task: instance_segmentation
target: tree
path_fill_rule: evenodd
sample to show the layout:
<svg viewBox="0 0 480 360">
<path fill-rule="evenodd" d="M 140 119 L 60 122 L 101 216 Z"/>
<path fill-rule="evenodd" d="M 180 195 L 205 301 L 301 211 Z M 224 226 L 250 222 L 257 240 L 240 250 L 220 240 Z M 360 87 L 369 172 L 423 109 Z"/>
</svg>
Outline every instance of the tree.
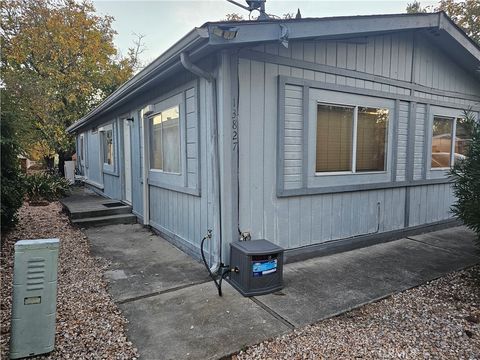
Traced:
<svg viewBox="0 0 480 360">
<path fill-rule="evenodd" d="M 436 10 L 439 11 L 445 11 L 449 17 L 475 41 L 480 45 L 480 1 L 476 0 L 468 0 L 457 2 L 453 0 L 441 0 L 439 6 Z"/>
<path fill-rule="evenodd" d="M 432 11 L 443 11 L 471 38 L 480 45 L 480 1 L 476 0 L 467 0 L 458 2 L 453 0 L 441 0 L 436 8 L 428 7 L 422 8 L 420 2 L 415 0 L 413 3 L 409 3 L 406 9 L 407 13 L 424 13 Z"/>
<path fill-rule="evenodd" d="M 23 198 L 24 194 L 22 180 L 20 175 L 18 157 L 20 154 L 20 149 L 18 145 L 15 129 L 15 107 L 8 95 L 5 91 L 1 91 L 1 119 L 0 123 L 1 165 L 1 228 L 3 232 L 16 224 L 17 218 L 16 214 L 23 202 Z"/>
<path fill-rule="evenodd" d="M 41 144 L 45 151 L 45 158 L 51 157 L 51 153 L 58 153 L 60 161 L 60 171 L 63 171 L 63 163 L 74 151 L 74 142 L 72 137 L 65 132 L 66 128 L 98 104 L 131 76 L 136 65 L 138 52 L 132 50 L 127 57 L 120 57 L 113 43 L 112 16 L 96 16 L 94 6 L 88 1 L 77 2 L 73 0 L 10 0 L 3 3 L 1 9 L 2 28 L 1 33 L 1 53 L 2 81 L 6 91 L 10 93 L 14 102 L 22 114 L 22 121 L 27 122 L 31 125 L 28 140 L 24 147 Z"/>
<path fill-rule="evenodd" d="M 427 12 L 427 8 L 422 8 L 420 3 L 419 1 L 415 1 L 412 3 L 410 3 L 407 5 L 406 12 L 410 14 L 419 13 L 425 13 Z"/>
<path fill-rule="evenodd" d="M 480 123 L 477 121 L 472 113 L 467 111 L 464 116 L 464 119 L 470 129 L 471 137 L 465 159 L 460 161 L 456 161 L 451 172 L 454 181 L 453 186 L 453 190 L 457 200 L 452 208 L 452 212 L 463 221 L 463 223 L 477 234 L 477 244 L 480 248 Z"/>
</svg>

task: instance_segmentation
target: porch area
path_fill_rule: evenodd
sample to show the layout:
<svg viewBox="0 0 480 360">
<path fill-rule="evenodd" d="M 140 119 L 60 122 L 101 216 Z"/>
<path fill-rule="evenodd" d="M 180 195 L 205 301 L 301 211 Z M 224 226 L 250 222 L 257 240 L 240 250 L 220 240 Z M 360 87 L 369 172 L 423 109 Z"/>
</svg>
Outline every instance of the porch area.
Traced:
<svg viewBox="0 0 480 360">
<path fill-rule="evenodd" d="M 136 216 L 132 213 L 132 207 L 118 200 L 109 199 L 101 196 L 84 186 L 73 186 L 71 194 L 60 201 L 68 215 L 72 223 L 80 227 L 84 228 L 96 226 L 101 226 L 117 224 L 134 224 L 137 220 Z"/>
</svg>

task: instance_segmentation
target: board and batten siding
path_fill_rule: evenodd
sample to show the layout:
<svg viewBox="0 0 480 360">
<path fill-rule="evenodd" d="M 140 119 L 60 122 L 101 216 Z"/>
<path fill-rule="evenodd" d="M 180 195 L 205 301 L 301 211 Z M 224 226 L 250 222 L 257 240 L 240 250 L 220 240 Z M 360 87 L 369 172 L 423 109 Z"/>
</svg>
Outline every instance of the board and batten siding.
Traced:
<svg viewBox="0 0 480 360">
<path fill-rule="evenodd" d="M 419 83 L 425 85 L 443 83 L 436 88 L 446 92 L 433 91 L 429 98 L 461 109 L 476 102 L 463 99 L 462 92 L 480 98 L 478 83 L 460 74 L 463 70 L 448 62 L 445 55 L 438 52 L 434 56 L 417 58 L 416 54 L 422 35 L 411 32 L 338 40 L 291 42 L 288 49 L 276 44 L 257 46 L 239 53 L 240 95 L 239 102 L 239 182 L 240 186 L 239 205 L 239 225 L 241 231 L 250 231 L 253 238 L 264 238 L 286 248 L 301 247 L 356 236 L 402 229 L 405 225 L 414 226 L 446 220 L 452 216 L 449 210 L 453 200 L 450 184 L 436 184 L 412 187 L 408 192 L 405 186 L 370 190 L 277 197 L 278 180 L 281 174 L 284 190 L 304 188 L 304 162 L 302 149 L 305 145 L 303 132 L 305 109 L 303 102 L 305 86 L 286 83 L 284 89 L 279 89 L 279 76 L 305 80 L 329 90 L 348 92 L 352 89 L 374 95 L 396 100 L 395 114 L 391 114 L 391 120 L 396 122 L 394 129 L 394 182 L 404 182 L 425 179 L 425 129 L 428 124 L 428 105 L 427 96 L 419 96 L 412 84 L 412 80 L 425 63 L 438 61 L 442 64 L 435 65 L 437 81 Z M 443 80 L 439 82 L 442 66 L 453 67 L 460 84 L 452 87 Z M 281 168 L 277 169 L 277 147 L 280 135 L 282 142 Z M 328 71 L 319 71 L 314 64 L 329 65 Z M 278 112 L 279 96 L 284 96 L 284 108 Z M 283 116 L 284 127 L 281 132 L 278 126 L 279 116 Z M 333 68 L 349 70 L 345 72 L 336 73 Z M 431 70 L 431 63 L 426 67 Z"/>
<path fill-rule="evenodd" d="M 196 188 L 200 191 L 196 194 L 186 193 L 181 189 L 172 189 L 158 185 L 149 185 L 149 195 L 150 225 L 175 241 L 177 245 L 187 252 L 198 257 L 200 242 L 203 236 L 207 233 L 207 229 L 212 229 L 214 220 L 213 209 L 212 173 L 211 162 L 206 160 L 210 145 L 208 134 L 210 130 L 207 117 L 211 116 L 209 106 L 212 97 L 207 95 L 209 86 L 206 81 L 201 79 L 196 87 L 189 88 L 184 90 L 185 107 L 185 136 L 180 140 L 185 141 L 187 151 L 186 152 L 187 185 L 185 189 Z M 206 252 L 209 253 L 210 242 L 206 246 Z"/>
</svg>

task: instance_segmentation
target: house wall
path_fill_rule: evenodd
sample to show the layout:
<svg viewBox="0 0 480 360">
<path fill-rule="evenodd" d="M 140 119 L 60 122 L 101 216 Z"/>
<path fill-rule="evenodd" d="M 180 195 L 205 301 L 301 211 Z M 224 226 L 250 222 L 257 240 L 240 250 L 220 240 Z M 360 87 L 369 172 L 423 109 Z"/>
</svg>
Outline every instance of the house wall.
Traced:
<svg viewBox="0 0 480 360">
<path fill-rule="evenodd" d="M 130 130 L 131 135 L 132 179 L 132 210 L 142 221 L 144 218 L 143 192 L 146 188 L 149 201 L 148 224 L 181 248 L 195 257 L 199 257 L 200 241 L 209 229 L 214 229 L 214 239 L 219 236 L 215 222 L 213 187 L 211 119 L 212 115 L 212 89 L 210 84 L 203 80 L 182 73 L 166 83 L 147 90 L 136 98 L 134 102 L 124 106 L 115 114 L 96 122 L 95 127 L 82 132 L 88 143 L 87 154 L 88 158 L 86 171 L 88 184 L 107 197 L 120 200 L 124 199 L 124 146 L 123 119 L 133 117 Z M 169 103 L 173 99 L 180 99 L 181 127 L 181 174 L 177 176 L 156 171 L 145 171 L 144 167 L 149 170 L 149 117 L 163 110 L 162 106 Z M 101 128 L 109 124 L 113 124 L 115 156 L 113 169 L 108 170 L 103 164 L 103 151 L 101 141 Z M 207 256 L 213 256 L 209 243 L 214 243 L 215 239 L 205 245 Z"/>
<path fill-rule="evenodd" d="M 210 124 L 208 120 L 211 116 L 211 87 L 205 80 L 201 79 L 170 93 L 151 104 L 159 104 L 181 93 L 184 97 L 184 105 L 180 107 L 185 113 L 182 139 L 186 151 L 181 165 L 185 174 L 182 185 L 168 183 L 169 179 L 150 182 L 149 188 L 150 204 L 150 225 L 175 241 L 177 245 L 193 256 L 198 257 L 200 242 L 207 230 L 214 228 L 214 202 L 212 186 L 212 164 L 208 155 L 211 151 Z M 209 242 L 206 246 L 207 253 L 211 250 Z"/>
<path fill-rule="evenodd" d="M 240 92 L 239 99 L 239 226 L 241 231 L 249 231 L 254 239 L 264 238 L 288 249 L 324 243 L 328 241 L 390 231 L 451 219 L 449 210 L 453 196 L 444 171 L 435 179 L 429 175 L 428 140 L 432 106 L 461 110 L 472 106 L 477 113 L 480 96 L 480 83 L 451 61 L 449 56 L 432 45 L 422 32 L 406 32 L 357 38 L 317 41 L 290 42 L 288 49 L 276 43 L 240 51 L 238 64 Z M 393 104 L 390 116 L 391 151 L 387 170 L 383 178 L 367 175 L 360 180 L 352 178 L 356 185 L 343 184 L 343 179 L 338 177 L 333 181 L 315 178 L 309 167 L 309 152 L 315 144 L 308 140 L 310 133 L 308 127 L 312 92 L 327 91 L 334 94 L 385 100 Z"/>
</svg>

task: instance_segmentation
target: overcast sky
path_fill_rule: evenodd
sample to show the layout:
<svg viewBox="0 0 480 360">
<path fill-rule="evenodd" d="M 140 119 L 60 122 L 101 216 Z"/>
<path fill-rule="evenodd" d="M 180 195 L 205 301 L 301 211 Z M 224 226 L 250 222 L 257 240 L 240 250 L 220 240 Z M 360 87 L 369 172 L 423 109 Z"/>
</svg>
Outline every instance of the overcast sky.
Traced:
<svg viewBox="0 0 480 360">
<path fill-rule="evenodd" d="M 147 50 L 142 54 L 142 61 L 148 63 L 157 57 L 193 28 L 199 26 L 208 21 L 217 21 L 223 19 L 227 13 L 239 13 L 248 19 L 248 12 L 229 3 L 225 0 L 182 0 L 168 1 L 164 0 L 146 1 L 101 0 L 93 2 L 98 13 L 105 15 L 112 15 L 115 19 L 112 27 L 119 33 L 115 38 L 115 43 L 124 55 L 135 39 L 134 33 L 145 35 L 144 42 Z M 341 0 L 331 1 L 317 0 L 303 1 L 267 0 L 266 5 L 267 12 L 280 16 L 287 13 L 295 13 L 299 7 L 303 17 L 318 17 L 348 15 L 360 15 L 398 13 L 403 13 L 408 3 L 414 1 L 382 0 L 369 1 L 363 0 Z M 438 1 L 421 1 L 422 6 L 435 5 Z M 236 0 L 244 5 L 245 0 Z"/>
</svg>

